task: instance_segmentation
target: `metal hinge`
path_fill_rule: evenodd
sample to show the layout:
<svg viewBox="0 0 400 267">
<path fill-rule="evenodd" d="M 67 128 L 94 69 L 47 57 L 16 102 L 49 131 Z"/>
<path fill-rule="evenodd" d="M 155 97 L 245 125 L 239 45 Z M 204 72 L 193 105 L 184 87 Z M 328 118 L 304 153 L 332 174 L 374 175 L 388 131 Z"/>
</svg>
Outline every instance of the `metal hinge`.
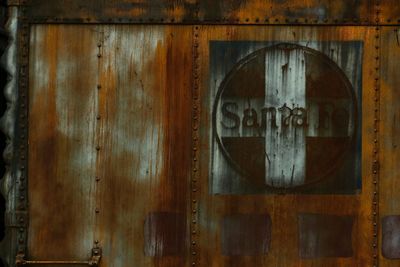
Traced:
<svg viewBox="0 0 400 267">
<path fill-rule="evenodd" d="M 86 265 L 96 267 L 98 267 L 101 259 L 102 253 L 102 251 L 100 247 L 96 246 L 92 249 L 92 255 L 89 261 L 65 261 L 43 260 L 33 260 L 35 261 L 27 260 L 25 259 L 25 255 L 22 253 L 17 254 L 16 259 L 16 266 L 27 265 L 32 264 L 30 265 L 43 264 L 53 264 L 74 265 Z"/>
</svg>

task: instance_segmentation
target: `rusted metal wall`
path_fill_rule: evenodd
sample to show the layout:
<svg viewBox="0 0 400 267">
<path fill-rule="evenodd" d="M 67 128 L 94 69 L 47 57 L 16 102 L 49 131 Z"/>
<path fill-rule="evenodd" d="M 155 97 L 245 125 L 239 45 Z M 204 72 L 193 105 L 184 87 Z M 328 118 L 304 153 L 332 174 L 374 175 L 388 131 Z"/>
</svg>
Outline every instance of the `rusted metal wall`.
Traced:
<svg viewBox="0 0 400 267">
<path fill-rule="evenodd" d="M 6 155 L 8 170 L 3 182 L 3 194 L 7 200 L 7 234 L 2 243 L 1 252 L 9 266 L 50 263 L 79 261 L 87 265 L 96 263 L 101 254 L 100 266 L 399 266 L 400 212 L 398 208 L 396 157 L 397 150 L 398 98 L 396 94 L 400 12 L 395 1 L 110 1 L 73 1 L 9 0 L 10 19 L 7 27 L 12 40 L 4 58 L 10 79 L 6 90 L 9 108 L 2 120 L 2 128 L 7 134 L 9 144 Z"/>
</svg>

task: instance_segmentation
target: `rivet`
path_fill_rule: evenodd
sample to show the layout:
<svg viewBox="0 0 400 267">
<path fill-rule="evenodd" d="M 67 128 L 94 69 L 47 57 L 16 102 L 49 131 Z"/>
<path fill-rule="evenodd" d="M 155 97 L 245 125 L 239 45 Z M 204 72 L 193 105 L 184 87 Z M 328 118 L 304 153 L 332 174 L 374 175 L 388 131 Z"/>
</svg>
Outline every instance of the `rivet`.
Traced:
<svg viewBox="0 0 400 267">
<path fill-rule="evenodd" d="M 101 89 L 101 85 L 99 85 L 101 84 L 97 85 L 97 89 Z"/>
<path fill-rule="evenodd" d="M 99 177 L 96 177 L 96 180 L 97 182 L 101 180 L 100 179 Z"/>
<path fill-rule="evenodd" d="M 103 45 L 100 43 L 98 43 L 97 46 L 100 47 Z"/>
<path fill-rule="evenodd" d="M 198 233 L 194 230 L 193 232 L 192 230 L 192 234 L 196 235 L 194 234 Z"/>
<path fill-rule="evenodd" d="M 195 199 L 193 199 L 192 202 L 195 203 L 198 201 Z"/>
<path fill-rule="evenodd" d="M 101 58 L 102 55 L 101 54 L 97 54 L 97 57 L 100 58 Z"/>
<path fill-rule="evenodd" d="M 96 150 L 99 151 L 100 150 L 100 146 L 96 146 Z"/>
<path fill-rule="evenodd" d="M 21 227 L 19 230 L 21 233 L 24 232 L 24 228 Z"/>
<path fill-rule="evenodd" d="M 101 118 L 101 116 L 99 115 L 95 118 L 98 120 L 102 119 Z"/>
<path fill-rule="evenodd" d="M 95 210 L 96 213 L 99 213 L 100 211 L 97 207 Z"/>
</svg>

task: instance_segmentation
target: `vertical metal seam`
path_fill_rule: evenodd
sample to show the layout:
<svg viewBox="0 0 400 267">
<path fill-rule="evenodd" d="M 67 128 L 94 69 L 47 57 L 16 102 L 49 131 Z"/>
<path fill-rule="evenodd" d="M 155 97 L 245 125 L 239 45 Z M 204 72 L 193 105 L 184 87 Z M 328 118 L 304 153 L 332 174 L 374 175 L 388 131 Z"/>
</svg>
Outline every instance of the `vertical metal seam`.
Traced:
<svg viewBox="0 0 400 267">
<path fill-rule="evenodd" d="M 100 177 L 99 168 L 101 165 L 100 158 L 101 160 L 101 146 L 100 142 L 101 138 L 101 109 L 100 107 L 101 93 L 100 93 L 103 87 L 102 83 L 102 64 L 104 44 L 104 34 L 103 30 L 98 32 L 98 39 L 96 49 L 97 47 L 97 71 L 98 75 L 96 88 L 92 88 L 97 91 L 95 92 L 96 98 L 96 114 L 93 114 L 95 122 L 95 135 L 94 139 L 95 149 L 95 175 L 94 180 L 95 187 L 94 206 L 95 204 L 94 216 L 95 216 L 94 220 L 95 225 L 93 231 L 94 231 L 93 235 L 95 247 L 99 246 L 99 241 L 97 236 L 98 228 L 98 223 L 100 211 L 99 186 L 99 182 L 103 179 Z"/>
<path fill-rule="evenodd" d="M 199 107 L 199 65 L 198 61 L 199 55 L 198 49 L 199 45 L 199 26 L 195 25 L 192 32 L 193 35 L 192 40 L 193 65 L 192 74 L 192 156 L 193 154 L 192 161 L 191 198 L 191 224 L 190 228 L 191 256 L 191 265 L 196 267 L 198 260 L 197 242 L 198 236 L 198 200 L 197 198 L 199 193 L 198 190 L 198 178 L 199 162 L 198 158 L 199 138 L 199 114 L 200 116 Z"/>
<path fill-rule="evenodd" d="M 17 161 L 20 169 L 20 179 L 16 181 L 19 193 L 16 194 L 17 200 L 17 212 L 25 213 L 27 215 L 17 218 L 20 225 L 18 240 L 18 255 L 27 255 L 28 251 L 27 243 L 28 233 L 28 170 L 28 114 L 29 106 L 28 108 L 29 81 L 28 77 L 29 65 L 29 51 L 30 29 L 30 25 L 26 16 L 27 10 L 25 1 L 22 1 L 20 11 L 18 45 L 18 55 L 17 55 L 19 62 L 18 75 L 19 79 L 18 84 L 18 98 L 19 106 L 18 115 L 17 134 L 20 134 L 18 143 L 19 147 L 20 157 Z"/>
<path fill-rule="evenodd" d="M 374 129 L 373 152 L 373 160 L 372 171 L 373 183 L 374 187 L 372 199 L 373 209 L 372 219 L 373 225 L 373 266 L 378 267 L 379 265 L 379 197 L 379 139 L 380 99 L 380 42 L 381 38 L 380 25 L 380 0 L 376 0 L 375 5 L 375 50 L 375 64 L 374 92 L 375 90 L 374 99 Z"/>
</svg>

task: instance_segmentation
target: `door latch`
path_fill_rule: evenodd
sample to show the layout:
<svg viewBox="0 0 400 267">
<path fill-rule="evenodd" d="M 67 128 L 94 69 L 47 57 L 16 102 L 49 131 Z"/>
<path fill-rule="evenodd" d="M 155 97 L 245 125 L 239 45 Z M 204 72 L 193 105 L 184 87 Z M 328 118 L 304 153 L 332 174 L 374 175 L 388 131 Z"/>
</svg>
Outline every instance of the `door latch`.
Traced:
<svg viewBox="0 0 400 267">
<path fill-rule="evenodd" d="M 101 259 L 102 253 L 102 252 L 101 248 L 96 245 L 92 250 L 92 255 L 90 259 L 86 261 L 72 261 L 64 260 L 66 261 L 60 260 L 61 261 L 49 260 L 27 260 L 25 259 L 25 255 L 22 253 L 17 254 L 16 259 L 16 266 L 28 265 L 47 264 L 53 264 L 74 265 L 85 265 L 94 267 L 98 267 Z"/>
</svg>

